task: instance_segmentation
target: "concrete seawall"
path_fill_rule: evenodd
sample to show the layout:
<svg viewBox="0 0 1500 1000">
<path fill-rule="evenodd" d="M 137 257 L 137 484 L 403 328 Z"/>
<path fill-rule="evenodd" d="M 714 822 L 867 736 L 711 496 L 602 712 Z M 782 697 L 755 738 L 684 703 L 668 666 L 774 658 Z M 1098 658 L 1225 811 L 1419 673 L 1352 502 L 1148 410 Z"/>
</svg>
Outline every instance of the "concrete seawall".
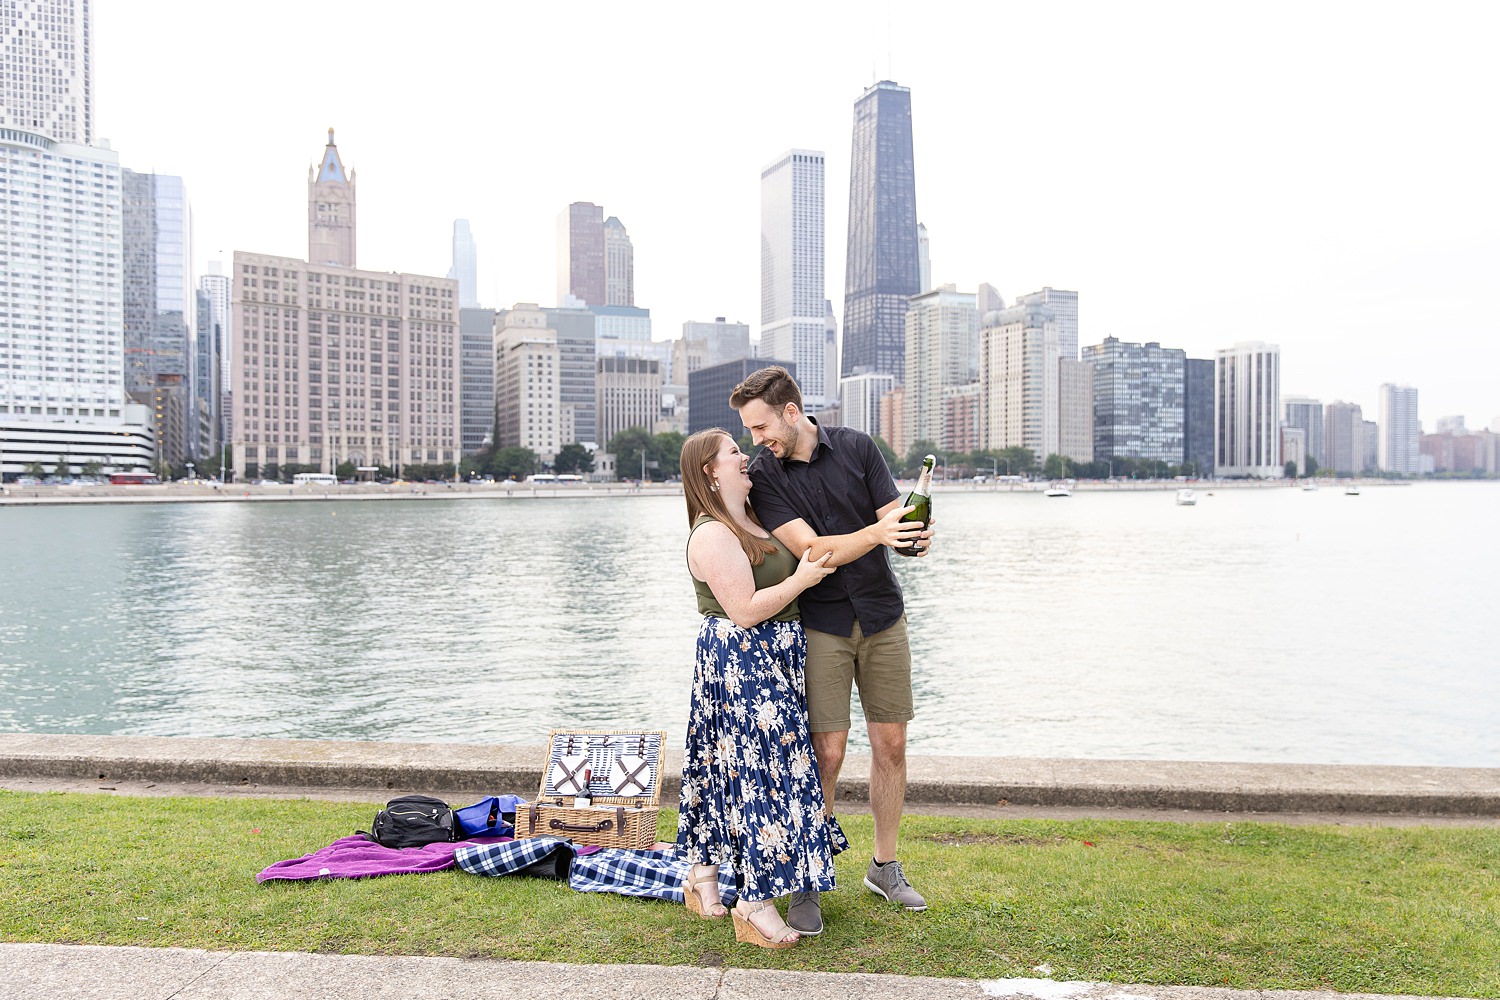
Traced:
<svg viewBox="0 0 1500 1000">
<path fill-rule="evenodd" d="M 1352 814 L 1500 818 L 1500 768 L 1286 764 L 915 756 L 909 760 L 908 801 L 915 812 L 923 805 L 994 807 L 999 805 L 1210 812 Z M 0 778 L 37 782 L 154 783 L 178 785 L 250 786 L 366 792 L 374 802 L 393 790 L 462 793 L 512 792 L 530 797 L 540 784 L 545 747 L 307 740 L 223 739 L 0 734 Z M 850 754 L 839 784 L 841 800 L 858 802 L 868 799 L 869 756 Z M 662 804 L 675 805 L 680 782 L 681 752 L 669 752 L 664 763 Z"/>
</svg>

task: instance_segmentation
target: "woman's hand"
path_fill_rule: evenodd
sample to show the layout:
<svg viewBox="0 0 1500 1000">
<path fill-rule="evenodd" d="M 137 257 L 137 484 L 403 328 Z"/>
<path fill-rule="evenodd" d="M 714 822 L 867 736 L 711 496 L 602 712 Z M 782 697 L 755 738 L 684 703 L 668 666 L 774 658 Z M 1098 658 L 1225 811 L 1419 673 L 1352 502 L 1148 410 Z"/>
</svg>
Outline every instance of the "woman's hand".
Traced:
<svg viewBox="0 0 1500 1000">
<path fill-rule="evenodd" d="M 836 568 L 826 564 L 832 553 L 826 552 L 816 560 L 811 559 L 812 550 L 809 546 L 805 551 L 793 576 L 793 580 L 799 584 L 799 592 L 812 586 L 833 572 Z"/>
</svg>

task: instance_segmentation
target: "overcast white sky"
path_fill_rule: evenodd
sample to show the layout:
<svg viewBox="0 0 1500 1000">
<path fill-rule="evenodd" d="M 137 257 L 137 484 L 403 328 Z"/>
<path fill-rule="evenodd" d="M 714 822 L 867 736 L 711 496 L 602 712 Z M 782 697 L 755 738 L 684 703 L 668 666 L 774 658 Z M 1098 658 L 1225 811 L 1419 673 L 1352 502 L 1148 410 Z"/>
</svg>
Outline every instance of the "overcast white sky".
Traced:
<svg viewBox="0 0 1500 1000">
<path fill-rule="evenodd" d="M 968 290 L 989 281 L 1008 299 L 1046 285 L 1080 291 L 1080 342 L 1154 340 L 1200 357 L 1245 338 L 1281 344 L 1283 392 L 1360 402 L 1374 420 L 1380 382 L 1415 384 L 1425 429 L 1450 413 L 1483 427 L 1500 413 L 1500 137 L 1495 108 L 1500 66 L 1493 49 L 1500 7 L 1489 3 L 824 2 L 764 0 L 751 5 L 461 2 L 427 4 L 104 0 L 95 6 L 97 133 L 109 139 L 128 168 L 183 175 L 194 207 L 199 262 L 245 250 L 306 256 L 306 176 L 334 126 L 342 159 L 358 175 L 360 267 L 445 275 L 453 218 L 469 218 L 478 244 L 480 300 L 491 306 L 555 301 L 555 217 L 570 201 L 593 201 L 624 222 L 635 244 L 636 304 L 651 308 L 658 340 L 678 336 L 682 321 L 726 316 L 759 327 L 759 170 L 791 146 L 826 152 L 827 291 L 841 324 L 852 104 L 875 78 L 912 87 L 918 216 L 930 230 L 934 280 Z"/>
</svg>

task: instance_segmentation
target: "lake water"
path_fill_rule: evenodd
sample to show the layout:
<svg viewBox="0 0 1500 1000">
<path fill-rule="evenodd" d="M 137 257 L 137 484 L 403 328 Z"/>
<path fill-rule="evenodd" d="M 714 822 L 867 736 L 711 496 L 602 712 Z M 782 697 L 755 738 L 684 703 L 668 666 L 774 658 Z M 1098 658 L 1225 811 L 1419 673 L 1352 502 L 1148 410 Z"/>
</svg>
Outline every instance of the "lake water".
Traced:
<svg viewBox="0 0 1500 1000">
<path fill-rule="evenodd" d="M 119 505 L 0 508 L 0 731 L 217 737 L 327 738 L 541 744 L 551 727 L 664 728 L 677 743 L 685 726 L 696 618 L 683 552 L 687 521 L 681 497 L 617 496 L 605 498 Z M 1367 488 L 1356 498 L 1336 489 L 1221 489 L 1181 508 L 1169 492 L 1081 492 L 1062 500 L 1031 493 L 937 490 L 938 547 L 928 560 L 897 560 L 911 621 L 918 716 L 909 730 L 912 753 L 1500 766 L 1500 647 L 1492 624 L 1500 562 L 1500 535 L 1493 526 L 1500 485 L 1476 483 Z M 867 747 L 857 723 L 851 746 Z"/>
</svg>

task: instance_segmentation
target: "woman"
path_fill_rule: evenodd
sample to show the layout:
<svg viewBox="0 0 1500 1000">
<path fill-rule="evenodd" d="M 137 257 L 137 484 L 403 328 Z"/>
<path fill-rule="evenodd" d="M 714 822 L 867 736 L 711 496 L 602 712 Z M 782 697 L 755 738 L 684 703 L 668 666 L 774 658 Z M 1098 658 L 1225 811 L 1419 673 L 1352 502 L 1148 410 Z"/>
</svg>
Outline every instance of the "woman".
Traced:
<svg viewBox="0 0 1500 1000">
<path fill-rule="evenodd" d="M 733 912 L 736 940 L 770 948 L 789 948 L 800 939 L 783 921 L 773 899 L 794 891 L 832 891 L 834 883 L 833 855 L 848 845 L 833 818 L 827 817 L 806 719 L 804 676 L 806 641 L 798 616 L 796 595 L 832 572 L 824 556 L 814 562 L 806 551 L 799 560 L 758 523 L 749 505 L 748 459 L 726 431 L 715 429 L 695 433 L 682 445 L 681 469 L 691 531 L 686 554 L 703 620 L 699 633 L 682 781 L 678 840 L 692 866 L 683 887 L 688 910 L 707 919 L 728 913 L 719 898 L 718 866 L 728 863 L 736 874 L 738 897 Z"/>
</svg>

